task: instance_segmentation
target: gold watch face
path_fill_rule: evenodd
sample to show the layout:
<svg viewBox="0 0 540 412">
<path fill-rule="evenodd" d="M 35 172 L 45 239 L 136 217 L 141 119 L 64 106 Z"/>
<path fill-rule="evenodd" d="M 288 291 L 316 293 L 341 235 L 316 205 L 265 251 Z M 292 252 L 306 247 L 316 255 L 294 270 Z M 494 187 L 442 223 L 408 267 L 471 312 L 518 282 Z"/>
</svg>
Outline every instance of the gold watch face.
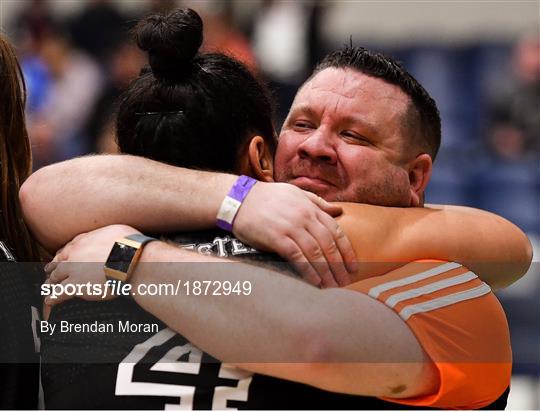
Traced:
<svg viewBox="0 0 540 412">
<path fill-rule="evenodd" d="M 127 282 L 128 277 L 128 273 L 118 271 L 105 266 L 104 269 L 105 274 L 107 279 L 120 281 L 125 282 Z"/>
<path fill-rule="evenodd" d="M 104 270 L 107 276 L 107 277 L 126 282 L 129 275 L 131 265 L 138 256 L 138 252 L 140 247 L 140 243 L 126 239 L 122 239 L 121 241 L 117 241 L 114 245 L 104 266 Z"/>
</svg>

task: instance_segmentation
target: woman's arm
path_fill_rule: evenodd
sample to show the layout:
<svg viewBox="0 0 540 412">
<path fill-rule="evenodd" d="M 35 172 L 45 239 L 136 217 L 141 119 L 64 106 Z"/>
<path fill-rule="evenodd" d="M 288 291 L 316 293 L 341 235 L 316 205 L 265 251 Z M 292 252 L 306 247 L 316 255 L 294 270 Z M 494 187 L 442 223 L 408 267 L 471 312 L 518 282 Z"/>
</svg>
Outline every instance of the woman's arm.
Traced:
<svg viewBox="0 0 540 412">
<path fill-rule="evenodd" d="M 492 213 L 468 207 L 433 205 L 423 208 L 390 208 L 361 204 L 343 203 L 344 214 L 337 219 L 340 225 L 350 239 L 357 256 L 363 264 L 357 274 L 360 278 L 384 273 L 407 262 L 422 259 L 436 259 L 460 262 L 474 272 L 494 289 L 506 287 L 520 278 L 529 268 L 532 258 L 532 247 L 526 235 L 516 226 L 507 220 Z"/>
</svg>

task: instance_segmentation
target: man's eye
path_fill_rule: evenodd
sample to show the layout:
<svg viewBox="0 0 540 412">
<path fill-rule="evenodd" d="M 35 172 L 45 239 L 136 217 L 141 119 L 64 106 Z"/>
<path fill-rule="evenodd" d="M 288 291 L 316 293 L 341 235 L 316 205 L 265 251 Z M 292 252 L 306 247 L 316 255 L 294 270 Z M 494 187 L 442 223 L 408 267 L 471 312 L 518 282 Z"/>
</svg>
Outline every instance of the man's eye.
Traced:
<svg viewBox="0 0 540 412">
<path fill-rule="evenodd" d="M 348 140 L 350 140 L 359 143 L 368 143 L 367 139 L 365 137 L 358 134 L 354 132 L 348 131 L 344 131 L 340 134 L 342 134 L 342 136 Z"/>
<path fill-rule="evenodd" d="M 309 122 L 303 121 L 296 121 L 294 124 L 295 127 L 301 129 L 310 129 L 313 127 Z"/>
</svg>

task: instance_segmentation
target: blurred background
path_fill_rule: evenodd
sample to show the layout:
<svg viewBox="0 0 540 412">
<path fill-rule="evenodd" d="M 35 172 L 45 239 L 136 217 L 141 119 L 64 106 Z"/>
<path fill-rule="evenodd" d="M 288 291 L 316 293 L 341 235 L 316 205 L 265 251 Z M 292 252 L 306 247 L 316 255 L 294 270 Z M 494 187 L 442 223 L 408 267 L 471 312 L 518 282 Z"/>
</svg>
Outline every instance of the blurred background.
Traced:
<svg viewBox="0 0 540 412">
<path fill-rule="evenodd" d="M 109 0 L 0 0 L 0 28 L 17 47 L 28 86 L 28 125 L 34 153 L 34 168 L 88 153 L 115 151 L 113 120 L 116 98 L 137 74 L 146 60 L 131 41 L 128 32 L 138 18 L 150 12 L 188 6 L 198 11 L 205 22 L 205 50 L 220 51 L 233 55 L 264 76 L 272 86 L 279 103 L 276 123 L 280 126 L 297 89 L 320 58 L 329 51 L 350 42 L 384 52 L 398 58 L 426 88 L 439 104 L 443 122 L 443 142 L 426 198 L 427 202 L 467 205 L 492 211 L 509 219 L 523 229 L 532 240 L 537 262 L 540 248 L 540 1 L 303 1 L 240 0 L 232 1 Z M 515 362 L 509 409 L 540 409 L 540 263 L 534 263 L 528 275 L 499 295 L 510 320 Z"/>
</svg>

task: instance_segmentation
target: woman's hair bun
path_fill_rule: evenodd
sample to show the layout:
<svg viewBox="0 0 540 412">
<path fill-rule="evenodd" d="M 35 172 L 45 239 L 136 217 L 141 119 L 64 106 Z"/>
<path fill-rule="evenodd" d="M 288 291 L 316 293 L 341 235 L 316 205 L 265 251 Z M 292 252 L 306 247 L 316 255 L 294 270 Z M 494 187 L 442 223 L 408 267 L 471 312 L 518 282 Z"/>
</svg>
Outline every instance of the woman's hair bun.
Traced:
<svg viewBox="0 0 540 412">
<path fill-rule="evenodd" d="M 176 10 L 166 15 L 158 14 L 150 15 L 139 22 L 135 29 L 135 36 L 138 47 L 149 53 L 149 63 L 155 76 L 160 78 L 171 79 L 180 77 L 190 67 L 190 62 L 198 52 L 203 40 L 203 23 L 199 15 L 192 9 L 186 8 Z"/>
</svg>

